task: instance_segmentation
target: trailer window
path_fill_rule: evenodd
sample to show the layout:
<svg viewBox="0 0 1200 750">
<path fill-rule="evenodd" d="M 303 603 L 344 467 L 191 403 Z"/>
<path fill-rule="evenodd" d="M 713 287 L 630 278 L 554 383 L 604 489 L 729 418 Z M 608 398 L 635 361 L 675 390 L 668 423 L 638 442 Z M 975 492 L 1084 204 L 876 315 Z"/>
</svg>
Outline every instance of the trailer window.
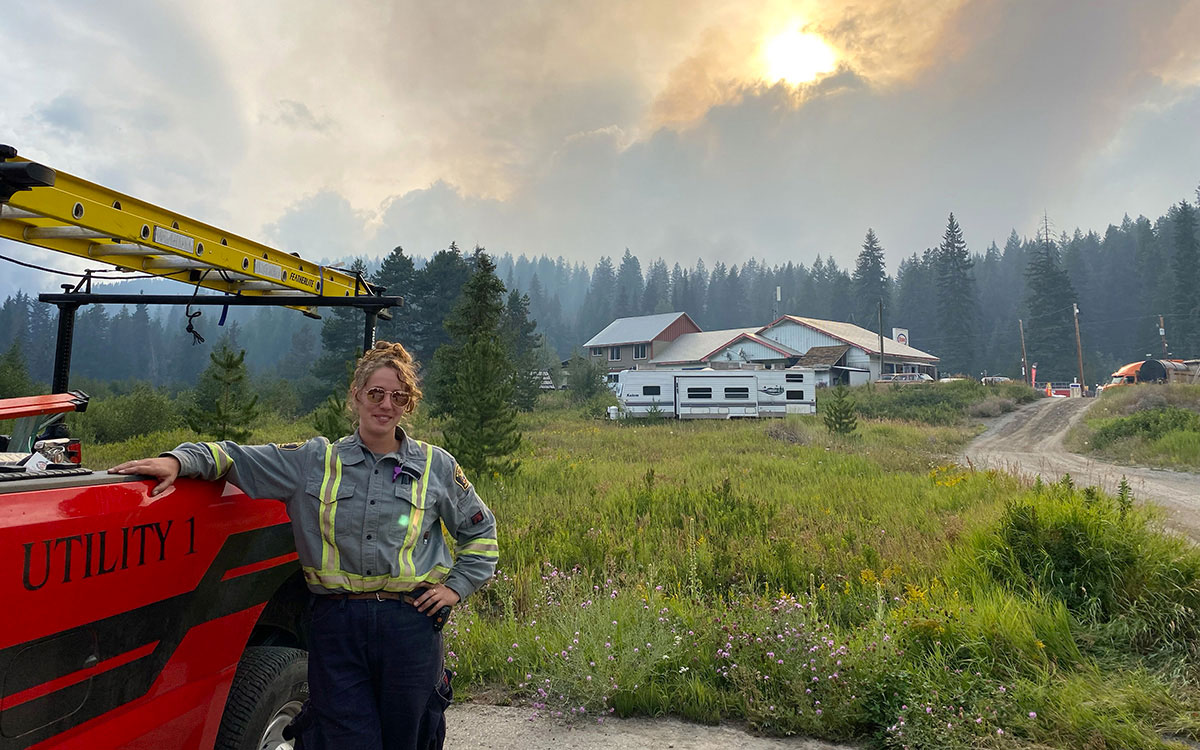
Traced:
<svg viewBox="0 0 1200 750">
<path fill-rule="evenodd" d="M 749 398 L 749 391 L 748 387 L 727 387 L 724 391 L 725 398 L 731 400 L 744 400 Z"/>
<path fill-rule="evenodd" d="M 689 399 L 712 399 L 712 389 L 709 387 L 689 387 L 687 390 L 687 395 Z"/>
<path fill-rule="evenodd" d="M 656 396 L 661 395 L 661 387 L 657 385 L 652 386 L 648 385 L 643 387 L 642 394 L 644 396 Z"/>
<path fill-rule="evenodd" d="M 787 373 L 786 376 L 786 382 L 804 382 L 804 377 L 803 373 Z"/>
<path fill-rule="evenodd" d="M 786 390 L 786 400 L 804 400 L 804 390 Z"/>
</svg>

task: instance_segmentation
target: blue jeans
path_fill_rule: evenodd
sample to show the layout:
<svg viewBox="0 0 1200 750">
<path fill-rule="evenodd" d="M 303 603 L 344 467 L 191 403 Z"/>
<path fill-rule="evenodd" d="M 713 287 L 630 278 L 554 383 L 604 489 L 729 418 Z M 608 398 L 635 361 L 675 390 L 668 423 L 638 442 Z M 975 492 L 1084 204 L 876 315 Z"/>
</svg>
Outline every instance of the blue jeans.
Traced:
<svg viewBox="0 0 1200 750">
<path fill-rule="evenodd" d="M 433 630 L 432 619 L 402 600 L 345 600 L 317 597 L 313 605 L 309 638 L 309 678 L 311 702 L 318 741 L 311 744 L 326 750 L 427 750 L 440 726 L 442 706 L 435 691 L 443 676 L 442 634 Z"/>
</svg>

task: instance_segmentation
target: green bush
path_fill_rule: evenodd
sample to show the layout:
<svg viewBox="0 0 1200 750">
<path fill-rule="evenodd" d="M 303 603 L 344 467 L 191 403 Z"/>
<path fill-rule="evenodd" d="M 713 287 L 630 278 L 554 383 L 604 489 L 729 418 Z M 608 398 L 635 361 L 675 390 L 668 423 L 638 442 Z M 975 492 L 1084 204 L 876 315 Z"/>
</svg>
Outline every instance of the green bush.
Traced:
<svg viewBox="0 0 1200 750">
<path fill-rule="evenodd" d="M 918 383 L 912 384 L 874 385 L 853 389 L 859 416 L 877 419 L 897 419 L 942 425 L 962 423 L 971 415 L 971 410 L 978 405 L 986 404 L 983 408 L 987 413 L 979 416 L 989 416 L 991 411 L 1001 412 L 1009 408 L 1007 402 L 1013 405 L 1032 402 L 1039 397 L 1039 393 L 1020 383 L 1009 383 L 987 386 L 973 380 L 964 380 L 944 383 Z"/>
<path fill-rule="evenodd" d="M 164 391 L 141 382 L 128 394 L 92 400 L 85 412 L 71 416 L 69 420 L 72 435 L 88 443 L 108 443 L 124 441 L 133 437 L 183 426 L 183 420 L 180 404 Z"/>
<path fill-rule="evenodd" d="M 1190 410 L 1172 406 L 1165 406 L 1136 412 L 1126 417 L 1117 417 L 1099 421 L 1090 440 L 1096 449 L 1102 449 L 1119 440 L 1132 437 L 1159 438 L 1171 432 L 1200 432 L 1200 415 Z"/>
</svg>

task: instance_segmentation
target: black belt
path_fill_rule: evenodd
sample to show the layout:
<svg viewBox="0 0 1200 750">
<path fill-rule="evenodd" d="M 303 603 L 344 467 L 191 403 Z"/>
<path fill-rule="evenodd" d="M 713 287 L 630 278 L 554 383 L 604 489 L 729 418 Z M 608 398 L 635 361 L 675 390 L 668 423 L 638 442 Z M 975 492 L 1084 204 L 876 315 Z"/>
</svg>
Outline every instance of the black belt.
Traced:
<svg viewBox="0 0 1200 750">
<path fill-rule="evenodd" d="M 417 597 L 422 591 L 416 594 L 399 592 L 378 591 L 376 592 L 350 593 L 332 593 L 320 595 L 324 598 L 335 600 L 374 600 L 378 601 L 393 600 L 398 600 L 410 604 L 415 605 Z"/>
</svg>

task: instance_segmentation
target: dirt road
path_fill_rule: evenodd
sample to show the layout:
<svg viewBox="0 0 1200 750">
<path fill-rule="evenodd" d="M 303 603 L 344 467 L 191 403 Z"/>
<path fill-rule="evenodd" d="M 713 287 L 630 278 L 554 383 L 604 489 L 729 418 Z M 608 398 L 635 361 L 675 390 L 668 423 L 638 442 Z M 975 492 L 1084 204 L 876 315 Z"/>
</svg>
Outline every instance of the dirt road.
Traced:
<svg viewBox="0 0 1200 750">
<path fill-rule="evenodd" d="M 730 726 L 709 727 L 667 718 L 607 719 L 601 724 L 583 721 L 572 725 L 564 725 L 545 719 L 530 720 L 533 710 L 524 708 L 468 704 L 452 706 L 448 713 L 447 750 L 628 750 L 675 748 L 679 750 L 848 750 L 855 750 L 853 746 L 831 744 L 809 739 L 795 738 L 780 739 L 756 737 Z"/>
<path fill-rule="evenodd" d="M 997 468 L 1030 477 L 1040 474 L 1045 482 L 1055 481 L 1065 473 L 1069 473 L 1077 486 L 1097 485 L 1114 494 L 1121 477 L 1125 476 L 1138 500 L 1155 502 L 1165 510 L 1169 527 L 1200 541 L 1200 475 L 1189 473 L 1111 464 L 1067 452 L 1062 443 L 1067 430 L 1081 418 L 1093 399 L 1052 398 L 1038 400 L 998 419 L 966 448 L 963 455 L 976 468 Z"/>
</svg>

